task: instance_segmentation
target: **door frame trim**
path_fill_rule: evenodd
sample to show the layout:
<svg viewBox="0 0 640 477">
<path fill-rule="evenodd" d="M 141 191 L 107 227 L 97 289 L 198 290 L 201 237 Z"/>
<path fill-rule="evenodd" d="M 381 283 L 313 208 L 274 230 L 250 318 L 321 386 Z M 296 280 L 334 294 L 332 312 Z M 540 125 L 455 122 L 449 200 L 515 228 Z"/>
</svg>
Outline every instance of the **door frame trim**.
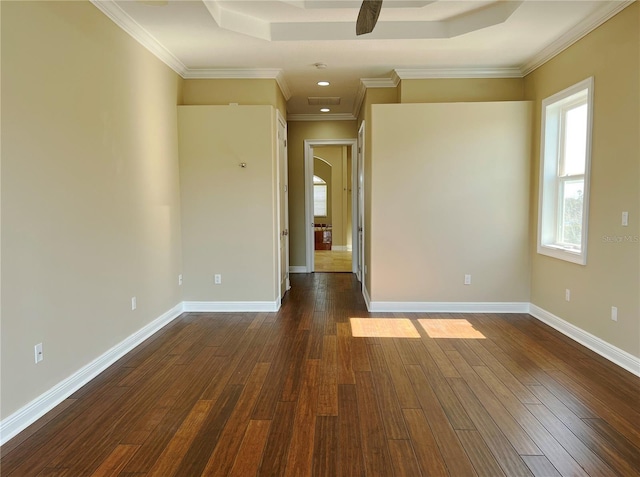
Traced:
<svg viewBox="0 0 640 477">
<path fill-rule="evenodd" d="M 306 261 L 306 269 L 307 273 L 312 273 L 315 267 L 314 258 L 313 210 L 312 190 L 313 192 L 313 146 L 348 146 L 351 148 L 352 168 L 357 152 L 357 138 L 350 139 L 304 139 L 304 146 L 305 186 L 305 227 Z M 352 208 L 352 255 L 357 247 L 356 241 L 358 237 L 353 235 L 353 224 L 356 211 Z M 353 173 L 351 179 L 352 201 L 353 199 L 354 184 L 355 178 Z"/>
<path fill-rule="evenodd" d="M 359 150 L 356 150 L 357 156 L 357 160 L 353 161 L 354 171 L 351 177 L 355 179 L 354 186 L 355 194 L 352 194 L 354 200 L 353 209 L 356 218 L 353 222 L 354 230 L 353 232 L 358 244 L 358 261 L 353 261 L 354 265 L 354 272 L 357 276 L 359 281 L 364 285 L 365 265 L 365 220 L 364 213 L 365 209 L 364 198 L 365 191 L 364 186 L 365 156 L 365 121 L 363 120 L 360 125 L 357 138 Z M 358 239 L 360 232 L 362 235 L 362 245 Z M 357 270 L 357 264 L 360 264 L 360 270 Z M 362 230 L 357 230 L 361 224 Z"/>
<path fill-rule="evenodd" d="M 277 242 L 278 270 L 277 282 L 278 296 L 278 302 L 280 302 L 283 296 L 290 288 L 289 265 L 289 250 L 290 244 L 288 235 L 284 236 L 283 229 L 289 229 L 288 206 L 288 196 L 282 192 L 282 185 L 280 181 L 281 176 L 280 151 L 279 125 L 283 127 L 284 135 L 284 170 L 285 184 L 288 189 L 288 159 L 287 140 L 288 130 L 287 123 L 280 111 L 276 109 L 276 183 L 277 191 L 276 200 L 278 227 L 277 225 L 278 238 Z M 285 240 L 285 268 L 286 274 L 285 285 L 285 290 L 282 289 L 283 260 L 281 241 Z M 286 201 L 284 205 L 280 204 L 282 200 Z M 281 210 L 284 210 L 284 217 L 282 217 Z"/>
</svg>

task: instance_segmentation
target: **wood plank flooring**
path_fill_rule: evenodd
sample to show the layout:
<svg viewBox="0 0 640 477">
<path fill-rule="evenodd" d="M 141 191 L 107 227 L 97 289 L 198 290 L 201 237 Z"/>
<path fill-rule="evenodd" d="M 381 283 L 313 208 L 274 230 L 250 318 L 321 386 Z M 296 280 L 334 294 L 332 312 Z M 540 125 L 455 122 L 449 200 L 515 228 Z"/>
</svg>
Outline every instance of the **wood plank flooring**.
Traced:
<svg viewBox="0 0 640 477">
<path fill-rule="evenodd" d="M 292 287 L 278 313 L 185 313 L 1 448 L 1 476 L 139 476 L 454 476 L 640 476 L 640 380 L 527 315 L 468 314 L 367 314 L 358 283 L 351 274 L 292 275 Z M 353 324 L 359 336 L 353 337 L 351 318 L 365 319 Z M 361 322 L 376 317 L 373 327 Z"/>
<path fill-rule="evenodd" d="M 316 250 L 314 253 L 314 266 L 316 272 L 352 272 L 352 251 L 346 251 Z"/>
</svg>

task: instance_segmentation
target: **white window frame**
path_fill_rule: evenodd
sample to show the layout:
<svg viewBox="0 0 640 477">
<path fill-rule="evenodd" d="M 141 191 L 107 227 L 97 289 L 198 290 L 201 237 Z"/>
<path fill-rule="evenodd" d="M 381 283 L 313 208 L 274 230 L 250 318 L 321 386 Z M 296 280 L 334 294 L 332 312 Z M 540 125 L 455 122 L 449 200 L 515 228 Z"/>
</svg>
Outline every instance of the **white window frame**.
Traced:
<svg viewBox="0 0 640 477">
<path fill-rule="evenodd" d="M 541 135 L 538 222 L 537 253 L 586 266 L 587 256 L 587 247 L 590 177 L 594 78 L 590 77 L 543 100 L 541 112 Z M 586 102 L 587 106 L 587 126 L 584 174 L 560 176 L 560 168 L 564 150 L 563 119 L 568 110 Z M 581 236 L 581 244 L 579 248 L 561 241 L 561 216 L 563 204 L 560 193 L 563 183 L 583 179 L 583 202 Z M 569 99 L 573 96 L 586 90 L 585 99 Z"/>
<path fill-rule="evenodd" d="M 314 217 L 328 217 L 328 183 L 318 176 L 314 176 L 313 188 L 314 192 Z M 315 199 L 315 193 L 316 187 L 324 189 L 324 202 L 325 214 L 316 214 L 315 208 L 317 203 Z M 316 182 L 316 178 L 321 181 L 323 182 Z"/>
</svg>

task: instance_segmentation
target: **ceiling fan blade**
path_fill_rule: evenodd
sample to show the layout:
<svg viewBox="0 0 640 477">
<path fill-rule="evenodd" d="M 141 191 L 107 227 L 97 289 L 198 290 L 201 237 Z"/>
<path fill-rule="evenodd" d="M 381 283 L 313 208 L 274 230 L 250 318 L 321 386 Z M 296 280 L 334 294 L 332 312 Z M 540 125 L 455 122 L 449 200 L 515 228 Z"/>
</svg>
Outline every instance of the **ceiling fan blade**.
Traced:
<svg viewBox="0 0 640 477">
<path fill-rule="evenodd" d="M 383 0 L 363 0 L 363 2 L 359 12 L 356 24 L 356 35 L 366 34 L 372 32 L 378 19 L 381 9 Z"/>
</svg>

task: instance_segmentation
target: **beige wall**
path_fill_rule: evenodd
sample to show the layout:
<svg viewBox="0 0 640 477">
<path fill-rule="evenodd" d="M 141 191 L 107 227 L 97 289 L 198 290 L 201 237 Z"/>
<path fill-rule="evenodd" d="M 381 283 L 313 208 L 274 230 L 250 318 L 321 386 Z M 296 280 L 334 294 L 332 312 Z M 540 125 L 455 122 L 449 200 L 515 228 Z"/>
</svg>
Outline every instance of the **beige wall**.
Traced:
<svg viewBox="0 0 640 477">
<path fill-rule="evenodd" d="M 374 105 L 372 109 L 372 216 L 368 234 L 371 243 L 370 286 L 371 301 L 428 302 L 528 302 L 529 277 L 528 234 L 530 104 L 525 102 L 497 102 L 493 103 L 461 103 Z M 472 285 L 463 284 L 465 274 L 472 274 Z"/>
<path fill-rule="evenodd" d="M 286 120 L 286 101 L 275 79 L 185 79 L 181 105 L 228 105 L 233 102 L 242 105 L 271 105 L 277 108 Z"/>
<path fill-rule="evenodd" d="M 176 277 L 181 273 L 180 221 L 176 108 L 181 79 L 88 2 L 2 2 L 2 157 L 2 230 L 1 415 L 4 419 L 179 303 L 181 296 Z M 44 361 L 34 365 L 34 345 L 43 342 Z M 131 312 L 131 297 L 137 297 L 137 309 Z"/>
<path fill-rule="evenodd" d="M 615 237 L 640 237 L 640 163 L 639 130 L 640 79 L 639 74 L 640 51 L 639 6 L 636 2 L 525 78 L 526 98 L 535 101 L 532 152 L 531 244 L 532 266 L 531 299 L 532 303 L 615 346 L 636 356 L 640 356 L 640 244 L 636 241 L 615 242 Z M 537 228 L 540 127 L 540 107 L 543 99 L 590 76 L 594 76 L 594 106 L 587 264 L 582 266 L 537 254 L 535 249 Z M 629 211 L 629 227 L 621 227 L 621 211 Z M 610 321 L 611 306 L 618 306 L 618 322 Z M 571 302 L 564 301 L 566 288 L 571 289 Z"/>
<path fill-rule="evenodd" d="M 276 218 L 275 110 L 270 106 L 179 106 L 179 120 L 180 181 L 182 214 L 184 281 L 183 297 L 185 301 L 275 301 L 277 297 L 276 240 L 278 236 Z M 213 280 L 214 274 L 222 274 L 222 284 L 214 285 Z M 244 161 L 246 168 L 239 167 Z"/>
<path fill-rule="evenodd" d="M 358 129 L 363 121 L 365 121 L 364 142 L 364 230 L 364 261 L 363 265 L 364 285 L 368 292 L 371 288 L 371 281 L 369 272 L 371 261 L 371 242 L 370 229 L 372 210 L 371 192 L 372 184 L 372 143 L 371 114 L 372 106 L 378 104 L 392 104 L 397 102 L 399 94 L 397 88 L 371 88 L 366 91 L 365 95 L 358 118 Z"/>
<path fill-rule="evenodd" d="M 427 79 L 401 80 L 399 87 L 399 102 L 404 103 L 462 102 L 495 101 L 516 101 L 524 99 L 524 82 L 522 78 L 471 78 L 467 79 Z"/>
<path fill-rule="evenodd" d="M 290 236 L 290 266 L 306 266 L 305 245 L 304 174 L 304 139 L 355 139 L 357 135 L 356 121 L 289 121 L 288 126 L 288 157 L 289 179 L 289 214 Z"/>
</svg>

